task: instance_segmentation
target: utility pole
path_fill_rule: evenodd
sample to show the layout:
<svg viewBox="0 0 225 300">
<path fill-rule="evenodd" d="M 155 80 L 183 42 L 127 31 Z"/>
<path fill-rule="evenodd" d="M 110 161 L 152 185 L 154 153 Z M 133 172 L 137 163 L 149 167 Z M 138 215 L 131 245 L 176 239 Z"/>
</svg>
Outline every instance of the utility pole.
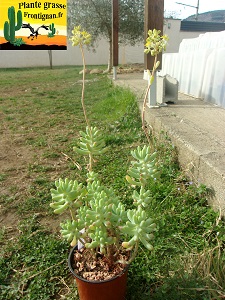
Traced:
<svg viewBox="0 0 225 300">
<path fill-rule="evenodd" d="M 196 18 L 195 18 L 197 22 L 198 18 L 199 4 L 199 0 L 197 1 L 196 12 Z"/>
<path fill-rule="evenodd" d="M 187 6 L 191 7 L 196 8 L 196 14 L 195 19 L 197 22 L 198 18 L 199 5 L 199 1 L 201 0 L 197 0 L 197 6 L 194 6 L 182 3 L 178 2 L 175 3 L 185 6 Z"/>
</svg>

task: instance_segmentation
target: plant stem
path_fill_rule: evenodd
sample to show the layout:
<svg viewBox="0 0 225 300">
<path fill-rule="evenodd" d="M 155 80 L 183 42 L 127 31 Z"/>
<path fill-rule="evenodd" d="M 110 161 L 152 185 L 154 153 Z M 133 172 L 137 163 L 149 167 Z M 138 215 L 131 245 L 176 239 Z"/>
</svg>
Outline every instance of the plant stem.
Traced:
<svg viewBox="0 0 225 300">
<path fill-rule="evenodd" d="M 93 163 L 93 157 L 91 152 L 89 155 L 89 164 L 88 169 L 90 173 L 92 171 Z"/>
<path fill-rule="evenodd" d="M 82 57 L 83 65 L 83 71 L 82 88 L 82 96 L 81 101 L 84 115 L 87 126 L 90 128 L 89 122 L 87 116 L 86 108 L 85 106 L 84 99 L 85 83 L 85 79 L 86 65 L 84 53 L 83 48 L 81 42 L 80 44 L 80 48 Z"/>
<path fill-rule="evenodd" d="M 85 85 L 85 78 L 86 66 L 85 57 L 82 45 L 80 42 L 80 48 L 82 57 L 83 67 L 83 71 L 82 88 L 82 95 L 81 100 L 84 116 L 86 123 L 90 131 L 91 131 L 91 129 L 87 115 L 84 99 Z M 88 168 L 89 172 L 92 171 L 93 161 L 92 153 L 90 153 L 89 156 L 89 164 Z"/>
<path fill-rule="evenodd" d="M 149 143 L 150 143 L 150 139 L 147 128 L 146 129 L 145 122 L 145 112 L 147 104 L 148 95 L 152 84 L 152 77 L 153 79 L 155 74 L 156 68 L 155 68 L 157 61 L 157 54 L 154 59 L 153 69 L 151 75 L 146 92 L 143 103 L 142 114 L 142 128 L 144 132 Z"/>
<path fill-rule="evenodd" d="M 139 241 L 137 241 L 135 245 L 134 251 L 133 252 L 128 262 L 127 263 L 127 264 L 131 264 L 131 263 L 135 258 L 137 254 L 139 245 Z"/>
<path fill-rule="evenodd" d="M 70 209 L 70 212 L 72 220 L 75 220 L 75 216 L 73 211 L 74 210 Z"/>
</svg>

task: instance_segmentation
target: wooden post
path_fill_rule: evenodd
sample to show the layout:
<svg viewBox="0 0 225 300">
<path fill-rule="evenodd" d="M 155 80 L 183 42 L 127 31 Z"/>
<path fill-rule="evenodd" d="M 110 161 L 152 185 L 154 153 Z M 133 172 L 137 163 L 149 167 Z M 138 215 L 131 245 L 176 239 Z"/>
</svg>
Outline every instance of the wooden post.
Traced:
<svg viewBox="0 0 225 300">
<path fill-rule="evenodd" d="M 152 30 L 154 29 L 161 30 L 161 33 L 163 33 L 164 13 L 164 0 L 145 0 L 145 11 L 144 32 L 144 37 L 146 41 L 148 30 Z M 153 66 L 154 59 L 149 53 L 148 55 L 144 54 L 144 66 L 145 70 L 152 70 Z M 160 62 L 160 67 L 158 68 L 162 68 L 162 55 L 159 55 L 158 59 Z"/>
<path fill-rule="evenodd" d="M 112 0 L 112 52 L 113 58 L 112 56 L 113 72 L 113 79 L 116 79 L 116 68 L 118 65 L 118 40 L 119 22 L 119 7 L 118 0 Z"/>
</svg>

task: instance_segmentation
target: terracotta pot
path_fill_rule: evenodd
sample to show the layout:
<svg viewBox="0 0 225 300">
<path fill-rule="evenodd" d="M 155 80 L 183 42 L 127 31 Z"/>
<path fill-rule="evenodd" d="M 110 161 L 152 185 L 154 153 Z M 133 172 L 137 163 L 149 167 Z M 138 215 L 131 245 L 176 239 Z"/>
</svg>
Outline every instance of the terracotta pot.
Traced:
<svg viewBox="0 0 225 300">
<path fill-rule="evenodd" d="M 115 277 L 109 280 L 101 281 L 89 281 L 77 275 L 74 271 L 72 265 L 74 261 L 74 251 L 78 249 L 76 245 L 71 251 L 69 255 L 68 262 L 69 268 L 72 273 L 75 277 L 78 289 L 80 300 L 126 300 L 126 288 L 127 280 L 128 266 L 124 269 L 122 273 Z"/>
</svg>

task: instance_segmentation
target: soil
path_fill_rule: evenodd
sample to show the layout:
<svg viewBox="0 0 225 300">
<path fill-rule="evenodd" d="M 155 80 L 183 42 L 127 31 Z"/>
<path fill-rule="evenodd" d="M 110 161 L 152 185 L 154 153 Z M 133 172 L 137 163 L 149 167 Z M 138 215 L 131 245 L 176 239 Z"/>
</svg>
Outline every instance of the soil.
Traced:
<svg viewBox="0 0 225 300">
<path fill-rule="evenodd" d="M 19 186 L 19 189 L 14 193 L 15 198 L 19 197 L 27 188 L 30 181 L 27 174 L 25 170 L 27 166 L 33 159 L 33 155 L 32 151 L 28 146 L 22 145 L 23 136 L 21 135 L 14 136 L 8 129 L 3 127 L 0 133 L 1 137 L 0 150 L 0 174 L 8 174 L 6 180 L 0 181 L 0 186 L 2 195 L 10 193 L 10 186 Z M 0 206 L 0 224 L 5 227 L 10 227 L 17 226 L 19 219 L 18 215 L 11 209 L 6 212 L 4 211 L 4 207 Z M 0 121 L 4 127 L 3 116 L 0 111 Z"/>
<path fill-rule="evenodd" d="M 83 278 L 89 281 L 100 281 L 109 280 L 117 276 L 123 272 L 127 265 L 127 264 L 118 263 L 114 263 L 108 258 L 100 253 L 95 254 L 94 252 L 87 249 L 82 248 L 81 250 L 75 250 L 73 258 L 74 258 L 74 262 L 72 265 L 74 271 L 78 276 Z M 130 252 L 123 249 L 122 248 L 118 254 L 112 258 L 115 262 L 119 261 L 128 261 L 130 256 Z"/>
<path fill-rule="evenodd" d="M 16 134 L 10 133 L 8 129 L 4 127 L 4 130 L 0 130 L 0 135 L 1 139 L 0 146 L 0 174 L 7 174 L 6 180 L 0 181 L 0 190 L 1 188 L 0 196 L 6 194 L 11 194 L 13 199 L 12 206 L 19 206 L 25 195 L 29 198 L 29 187 L 35 179 L 35 174 L 29 174 L 29 165 L 37 164 L 46 165 L 50 164 L 49 160 L 44 161 L 42 158 L 42 151 L 36 148 L 34 153 L 33 147 L 28 145 L 24 142 L 26 138 L 23 134 Z M 7 229 L 17 231 L 17 226 L 21 219 L 16 211 L 16 208 L 12 208 L 5 210 L 5 207 L 0 202 L 0 227 L 4 227 Z M 35 213 L 41 223 L 56 232 L 59 230 L 59 222 L 66 216 L 59 216 L 56 218 L 51 218 L 46 211 L 46 213 Z M 55 160 L 52 164 L 54 167 L 54 176 L 53 181 L 54 181 L 67 162 L 66 159 Z M 4 123 L 2 117 L 0 112 L 0 122 Z M 11 189 L 15 186 L 15 191 Z"/>
<path fill-rule="evenodd" d="M 125 64 L 121 66 L 120 65 L 117 69 L 117 73 L 119 74 L 130 73 L 143 73 L 144 71 L 144 65 L 139 63 L 134 63 L 136 64 Z"/>
<path fill-rule="evenodd" d="M 29 186 L 35 181 L 35 173 L 29 173 L 29 165 L 48 165 L 51 163 L 54 168 L 54 174 L 48 174 L 54 178 L 52 178 L 53 182 L 58 177 L 60 172 L 67 164 L 67 158 L 52 159 L 52 161 L 42 158 L 42 149 L 36 148 L 34 153 L 33 146 L 26 144 L 27 134 L 23 134 L 15 133 L 8 128 L 4 120 L 5 118 L 4 114 L 0 111 L 0 224 L 0 228 L 4 228 L 12 233 L 14 230 L 14 236 L 18 229 L 18 224 L 21 220 L 21 218 L 17 212 L 17 208 L 24 199 L 24 196 L 29 197 Z M 60 216 L 56 218 L 49 217 L 47 212 L 45 213 L 36 213 L 41 223 L 42 224 L 47 226 L 57 232 L 59 228 L 60 217 L 64 218 Z M 10 209 L 5 209 L 4 200 L 1 202 L 1 196 L 4 199 L 4 195 L 11 195 L 11 205 Z M 35 132 L 31 131 L 30 137 L 35 137 Z M 1 176 L 3 176 L 7 174 L 5 179 L 1 181 Z M 19 91 L 15 88 L 15 94 Z"/>
</svg>

